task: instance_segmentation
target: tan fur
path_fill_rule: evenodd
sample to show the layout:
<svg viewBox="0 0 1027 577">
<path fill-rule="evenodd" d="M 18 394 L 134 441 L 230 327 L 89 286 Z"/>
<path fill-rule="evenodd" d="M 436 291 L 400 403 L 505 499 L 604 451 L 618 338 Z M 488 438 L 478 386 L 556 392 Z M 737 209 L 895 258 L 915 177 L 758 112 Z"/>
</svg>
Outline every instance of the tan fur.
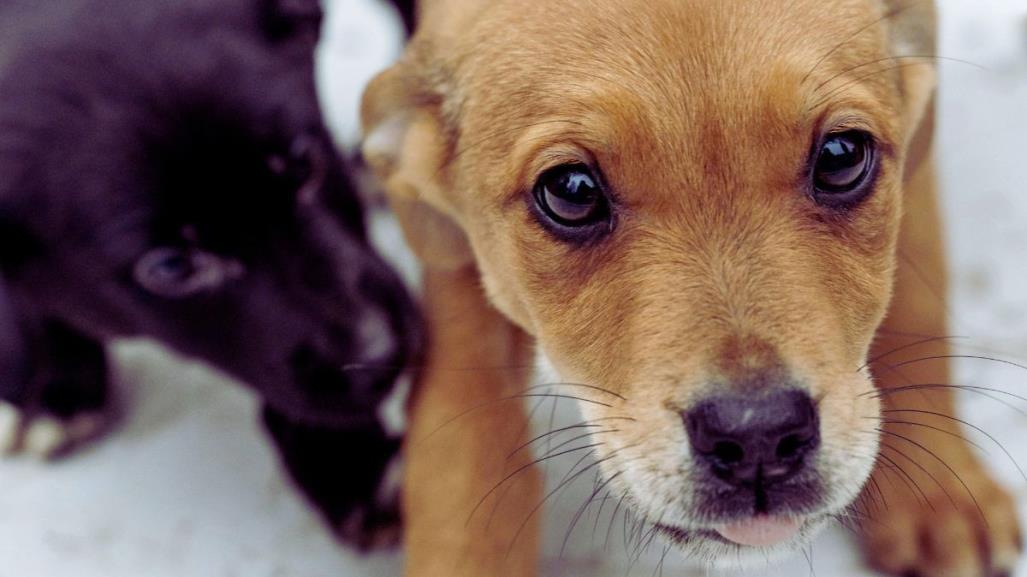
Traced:
<svg viewBox="0 0 1027 577">
<path fill-rule="evenodd" d="M 678 412 L 716 387 L 757 386 L 768 376 L 799 379 L 819 402 L 823 442 L 819 464 L 837 513 L 856 498 L 875 461 L 880 407 L 867 371 L 857 371 L 868 359 L 910 342 L 896 334 L 946 334 L 944 301 L 934 295 L 945 283 L 930 153 L 934 72 L 929 60 L 887 57 L 928 54 L 933 40 L 933 8 L 929 2 L 782 0 L 763 2 L 684 0 L 433 0 L 422 5 L 423 23 L 403 60 L 372 83 L 365 99 L 366 155 L 388 189 L 410 242 L 427 267 L 426 306 L 433 341 L 413 416 L 406 495 L 410 575 L 531 575 L 537 546 L 534 524 L 516 531 L 539 496 L 536 477 L 518 475 L 485 521 L 467 523 L 466 513 L 518 464 L 505 458 L 525 435 L 523 409 L 509 397 L 526 386 L 529 334 L 567 382 L 594 384 L 613 392 L 586 395 L 603 403 L 581 403 L 586 419 L 630 417 L 596 449 L 605 473 L 644 516 L 694 522 L 682 453 L 688 441 Z M 1003 569 L 1016 557 L 1016 527 L 1005 495 L 982 471 L 962 442 L 923 427 L 885 426 L 954 462 L 989 517 L 985 524 L 953 475 L 911 444 L 905 452 L 936 479 L 919 481 L 932 498 L 949 493 L 959 507 L 917 505 L 884 469 L 874 474 L 891 507 L 865 526 L 871 560 L 890 572 L 917 571 L 926 577 L 983 575 L 987 563 Z M 533 182 L 546 169 L 569 162 L 598 163 L 621 205 L 615 234 L 591 247 L 574 247 L 555 241 L 527 211 Z M 873 196 L 847 217 L 826 213 L 801 192 L 802 170 L 815 134 L 833 127 L 868 129 L 880 141 L 882 167 Z M 880 387 L 948 380 L 943 360 L 874 371 Z M 916 410 L 926 402 L 916 394 L 885 395 L 885 406 Z M 930 343 L 884 359 L 891 364 L 945 348 Z M 492 401 L 494 406 L 448 421 L 463 410 Z M 934 390 L 930 395 L 950 411 L 951 399 Z M 690 552 L 711 555 L 714 548 L 700 544 Z M 920 263 L 915 275 L 903 261 Z M 811 535 L 827 518 L 805 528 Z"/>
</svg>

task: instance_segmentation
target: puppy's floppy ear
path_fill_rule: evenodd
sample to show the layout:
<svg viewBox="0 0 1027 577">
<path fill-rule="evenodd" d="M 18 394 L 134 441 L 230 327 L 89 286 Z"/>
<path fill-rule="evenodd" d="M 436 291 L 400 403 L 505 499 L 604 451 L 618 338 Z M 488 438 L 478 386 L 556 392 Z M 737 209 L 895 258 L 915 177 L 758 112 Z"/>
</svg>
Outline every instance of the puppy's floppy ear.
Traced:
<svg viewBox="0 0 1027 577">
<path fill-rule="evenodd" d="M 937 17 L 933 0 L 882 0 L 884 7 L 892 56 L 896 58 L 894 66 L 900 75 L 901 88 L 904 100 L 904 113 L 907 129 L 906 133 L 912 138 L 933 104 L 933 97 L 937 82 L 936 60 L 932 57 L 936 54 L 936 39 Z"/>
<path fill-rule="evenodd" d="M 443 110 L 446 95 L 441 93 L 442 82 L 430 82 L 426 73 L 432 67 L 414 63 L 417 54 L 415 46 L 403 60 L 381 74 L 370 83 L 364 95 L 362 113 L 365 137 L 362 149 L 365 160 L 385 186 L 394 210 L 402 224 L 410 245 L 422 260 L 430 266 L 449 269 L 460 268 L 474 261 L 466 236 L 456 221 L 455 201 L 449 193 L 450 183 L 447 163 L 452 155 L 451 130 L 446 126 Z"/>
</svg>

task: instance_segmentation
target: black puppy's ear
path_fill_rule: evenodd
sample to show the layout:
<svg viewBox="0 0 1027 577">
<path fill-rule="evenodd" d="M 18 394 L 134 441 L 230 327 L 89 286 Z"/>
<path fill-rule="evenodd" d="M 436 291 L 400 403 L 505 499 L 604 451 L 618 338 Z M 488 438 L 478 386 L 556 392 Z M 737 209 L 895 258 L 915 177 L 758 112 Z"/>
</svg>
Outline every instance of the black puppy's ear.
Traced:
<svg viewBox="0 0 1027 577">
<path fill-rule="evenodd" d="M 323 13 L 320 0 L 262 0 L 262 19 L 265 32 L 270 39 L 278 41 L 297 39 L 316 42 L 320 34 Z"/>
<path fill-rule="evenodd" d="M 241 278 L 245 272 L 243 265 L 237 261 L 216 255 L 194 248 L 161 247 L 151 250 L 142 256 L 136 263 L 133 270 L 133 277 L 137 285 L 153 295 L 168 299 L 183 299 L 202 294 L 214 293 L 232 281 Z"/>
<path fill-rule="evenodd" d="M 416 0 L 390 0 L 398 12 L 403 22 L 406 31 L 408 35 L 412 35 L 415 29 L 417 13 Z"/>
</svg>

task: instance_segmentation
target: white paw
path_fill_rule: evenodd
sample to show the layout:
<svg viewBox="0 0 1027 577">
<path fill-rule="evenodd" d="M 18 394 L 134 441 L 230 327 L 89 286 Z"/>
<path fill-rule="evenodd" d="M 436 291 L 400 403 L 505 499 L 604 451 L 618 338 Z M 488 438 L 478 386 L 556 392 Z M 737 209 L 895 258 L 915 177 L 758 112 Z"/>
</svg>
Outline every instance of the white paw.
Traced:
<svg viewBox="0 0 1027 577">
<path fill-rule="evenodd" d="M 20 412 L 12 406 L 4 402 L 0 402 L 0 456 L 6 456 L 15 452 L 16 448 L 19 443 L 21 418 Z"/>
<path fill-rule="evenodd" d="M 29 418 L 17 408 L 7 403 L 0 402 L 0 455 L 7 456 L 23 455 L 40 459 L 52 459 L 96 438 L 106 429 L 110 421 L 110 417 L 103 413 L 95 412 L 78 415 L 67 421 L 44 415 Z"/>
</svg>

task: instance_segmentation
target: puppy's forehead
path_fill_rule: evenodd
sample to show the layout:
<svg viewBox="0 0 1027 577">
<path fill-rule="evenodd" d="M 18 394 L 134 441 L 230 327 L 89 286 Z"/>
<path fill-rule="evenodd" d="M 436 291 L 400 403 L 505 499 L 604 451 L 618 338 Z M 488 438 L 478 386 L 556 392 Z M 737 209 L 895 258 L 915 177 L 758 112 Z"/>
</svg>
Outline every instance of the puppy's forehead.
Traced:
<svg viewBox="0 0 1027 577">
<path fill-rule="evenodd" d="M 822 95 L 845 98 L 865 87 L 864 100 L 884 102 L 890 98 L 886 86 L 895 75 L 871 75 L 834 94 L 823 82 L 845 71 L 887 57 L 887 18 L 883 5 L 875 0 L 841 0 L 829 3 L 810 0 L 745 1 L 741 0 L 554 0 L 543 2 L 498 1 L 485 13 L 462 45 L 456 80 L 463 120 L 473 132 L 487 132 L 501 125 L 508 130 L 558 116 L 595 133 L 593 140 L 623 147 L 629 133 L 646 140 L 659 139 L 668 153 L 693 154 L 688 143 L 700 140 L 707 144 L 725 134 L 753 134 L 755 130 L 792 131 L 812 124 L 823 107 Z"/>
</svg>

